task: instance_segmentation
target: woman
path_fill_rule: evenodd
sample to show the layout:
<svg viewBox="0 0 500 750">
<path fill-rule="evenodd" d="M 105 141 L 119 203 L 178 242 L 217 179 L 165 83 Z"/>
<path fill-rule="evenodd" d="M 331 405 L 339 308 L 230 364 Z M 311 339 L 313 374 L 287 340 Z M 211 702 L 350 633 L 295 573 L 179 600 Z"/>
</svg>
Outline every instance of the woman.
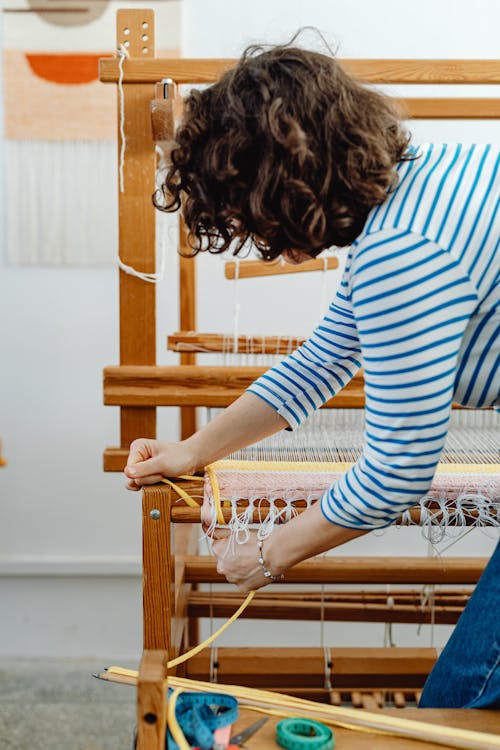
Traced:
<svg viewBox="0 0 500 750">
<path fill-rule="evenodd" d="M 429 490 L 447 431 L 452 400 L 475 408 L 499 406 L 499 276 L 500 196 L 499 147 L 429 144 L 413 149 L 389 100 L 355 82 L 328 56 L 284 46 L 265 51 L 254 47 L 215 86 L 190 93 L 159 207 L 171 212 L 181 207 L 195 250 L 238 252 L 250 238 L 266 260 L 282 256 L 294 263 L 315 256 L 329 246 L 351 246 L 341 286 L 323 321 L 304 345 L 256 381 L 234 404 L 195 435 L 176 445 L 141 438 L 132 444 L 126 473 L 130 490 L 159 481 L 161 477 L 189 473 L 284 428 L 294 428 L 345 385 L 362 364 L 366 383 L 366 445 L 360 460 L 314 506 L 284 526 L 276 527 L 259 554 L 255 537 L 231 551 L 221 533 L 212 545 L 220 571 L 243 591 L 260 588 L 298 562 L 388 524 Z M 421 706 L 500 706 L 500 631 L 498 625 L 500 551 L 492 561 L 424 691 Z"/>
</svg>

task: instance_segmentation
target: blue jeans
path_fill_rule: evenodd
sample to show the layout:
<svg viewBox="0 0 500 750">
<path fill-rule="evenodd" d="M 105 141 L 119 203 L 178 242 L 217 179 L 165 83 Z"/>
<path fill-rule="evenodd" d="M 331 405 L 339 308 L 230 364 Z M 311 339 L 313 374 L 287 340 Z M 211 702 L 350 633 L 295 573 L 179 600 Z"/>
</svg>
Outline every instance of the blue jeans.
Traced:
<svg viewBox="0 0 500 750">
<path fill-rule="evenodd" d="M 419 705 L 423 708 L 500 708 L 500 542 L 499 542 L 451 636 L 425 684 Z"/>
</svg>

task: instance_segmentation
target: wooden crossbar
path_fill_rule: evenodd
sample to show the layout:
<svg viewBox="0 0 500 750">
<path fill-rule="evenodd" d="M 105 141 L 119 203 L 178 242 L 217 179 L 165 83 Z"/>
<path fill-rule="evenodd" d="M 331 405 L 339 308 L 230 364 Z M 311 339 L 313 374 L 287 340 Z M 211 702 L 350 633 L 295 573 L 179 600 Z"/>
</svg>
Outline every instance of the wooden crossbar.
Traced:
<svg viewBox="0 0 500 750">
<path fill-rule="evenodd" d="M 216 654 L 216 679 L 226 684 L 244 684 L 250 687 L 259 687 L 267 689 L 299 689 L 310 688 L 324 689 L 327 672 L 336 689 L 417 689 L 422 687 L 438 656 L 434 648 L 343 648 L 283 647 L 279 649 L 260 646 L 258 647 L 218 648 Z M 185 675 L 196 680 L 208 680 L 214 670 L 212 649 L 206 649 L 189 660 Z"/>
<path fill-rule="evenodd" d="M 209 333 L 199 333 L 195 331 L 180 331 L 167 336 L 167 349 L 171 351 L 182 352 L 213 353 L 263 354 L 276 355 L 285 355 L 293 351 L 304 342 L 304 338 L 288 336 L 241 335 L 234 338 L 231 334 Z"/>
<path fill-rule="evenodd" d="M 180 365 L 178 366 L 109 366 L 104 369 L 104 404 L 109 405 L 134 406 L 192 406 L 225 407 L 234 401 L 258 377 L 268 368 L 263 367 L 249 366 L 233 367 L 217 366 L 199 367 L 195 365 Z M 354 378 L 332 399 L 325 404 L 323 408 L 361 408 L 364 404 L 363 380 L 360 376 Z"/>
<path fill-rule="evenodd" d="M 171 513 L 173 522 L 180 524 L 200 523 L 200 509 L 180 505 L 172 508 Z M 445 523 L 454 509 L 453 504 L 447 506 L 446 512 L 442 510 L 437 506 L 432 511 L 433 524 Z M 468 510 L 466 514 L 463 514 L 463 521 L 460 525 L 467 526 L 475 526 L 480 518 L 482 518 L 480 511 Z M 406 512 L 409 516 L 412 524 L 416 525 L 420 525 L 422 518 L 422 512 L 420 508 L 416 506 Z M 224 507 L 221 512 L 226 523 L 230 521 L 234 513 L 233 509 Z M 255 524 L 262 523 L 263 512 L 256 510 L 251 517 L 251 522 Z M 302 506 L 295 502 L 293 511 L 299 514 L 306 510 L 305 502 Z M 491 509 L 490 514 L 492 521 L 491 525 L 495 525 L 495 520 L 498 516 L 496 509 Z M 426 511 L 424 519 L 428 520 L 428 514 Z M 279 508 L 279 501 L 275 501 L 275 505 Z M 397 519 L 396 524 L 402 520 Z"/>
<path fill-rule="evenodd" d="M 422 604 L 422 592 L 412 592 L 411 595 L 395 597 L 392 591 L 370 596 L 370 592 L 354 592 L 347 598 L 340 592 L 312 595 L 306 591 L 295 592 L 279 591 L 264 596 L 265 592 L 258 592 L 239 618 L 294 621 L 376 622 L 387 623 L 442 624 L 455 625 L 470 597 L 466 596 L 458 597 L 440 596 L 438 591 L 427 604 Z M 241 604 L 244 598 L 241 594 L 232 592 L 194 591 L 188 597 L 188 615 L 195 618 L 206 617 L 229 618 Z"/>
<path fill-rule="evenodd" d="M 333 270 L 339 267 L 339 263 L 338 258 L 334 256 L 314 259 L 295 265 L 290 263 L 272 262 L 264 262 L 260 260 L 250 260 L 237 262 L 233 261 L 229 261 L 225 263 L 224 270 L 225 278 L 231 280 L 236 278 L 240 279 L 266 277 L 270 276 L 296 274 L 312 272 Z"/>
<path fill-rule="evenodd" d="M 416 557 L 361 557 L 332 556 L 316 558 L 300 563 L 288 571 L 282 584 L 348 584 L 352 583 L 371 584 L 383 583 L 408 584 L 473 584 L 477 582 L 487 562 L 487 558 L 479 557 L 450 557 L 438 558 Z M 225 578 L 216 570 L 216 563 L 213 557 L 188 555 L 182 557 L 185 583 L 225 583 Z"/>
<path fill-rule="evenodd" d="M 475 60 L 465 59 L 346 59 L 339 60 L 344 68 L 351 74 L 367 82 L 383 84 L 500 84 L 500 61 L 496 59 Z M 169 77 L 178 84 L 199 84 L 215 82 L 223 73 L 235 65 L 237 61 L 233 59 L 200 58 L 196 59 L 127 59 L 124 64 L 124 83 L 148 83 L 155 84 L 163 78 Z M 119 79 L 118 61 L 114 58 L 102 58 L 99 62 L 99 78 L 103 83 L 117 83 Z"/>
<path fill-rule="evenodd" d="M 496 119 L 500 118 L 500 100 L 495 98 L 473 98 L 467 97 L 459 98 L 437 98 L 406 98 L 397 100 L 399 104 L 411 119 Z"/>
</svg>

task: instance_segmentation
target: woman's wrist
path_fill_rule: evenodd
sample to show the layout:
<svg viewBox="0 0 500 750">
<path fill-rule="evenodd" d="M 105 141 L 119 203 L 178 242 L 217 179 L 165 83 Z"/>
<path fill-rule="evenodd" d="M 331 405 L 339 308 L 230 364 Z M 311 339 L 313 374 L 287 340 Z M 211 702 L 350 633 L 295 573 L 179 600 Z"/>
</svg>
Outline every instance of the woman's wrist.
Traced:
<svg viewBox="0 0 500 750">
<path fill-rule="evenodd" d="M 265 567 L 270 571 L 273 577 L 280 576 L 284 574 L 286 570 L 290 567 L 292 563 L 288 562 L 286 554 L 286 547 L 282 542 L 283 531 L 286 529 L 286 525 L 282 526 L 274 526 L 273 531 L 264 541 L 262 549 L 262 555 Z"/>
<path fill-rule="evenodd" d="M 183 449 L 185 457 L 186 469 L 184 473 L 189 474 L 193 474 L 204 469 L 206 464 L 200 451 L 199 440 L 196 439 L 198 433 L 197 433 L 184 440 L 180 444 Z"/>
<path fill-rule="evenodd" d="M 278 573 L 274 572 L 274 569 L 271 569 L 268 565 L 267 559 L 264 558 L 267 552 L 267 546 L 266 548 L 266 552 L 264 552 L 264 540 L 258 538 L 257 542 L 258 554 L 258 562 L 260 566 L 261 571 L 268 582 L 278 582 L 283 580 L 284 576 L 283 572 Z"/>
</svg>

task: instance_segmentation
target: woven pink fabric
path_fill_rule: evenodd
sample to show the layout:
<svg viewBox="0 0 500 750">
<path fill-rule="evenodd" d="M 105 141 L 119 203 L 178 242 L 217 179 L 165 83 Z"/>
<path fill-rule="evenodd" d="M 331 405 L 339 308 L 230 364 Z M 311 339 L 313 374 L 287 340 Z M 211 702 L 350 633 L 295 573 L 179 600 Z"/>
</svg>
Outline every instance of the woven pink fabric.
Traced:
<svg viewBox="0 0 500 750">
<path fill-rule="evenodd" d="M 265 471 L 216 469 L 216 475 L 222 500 L 261 498 L 270 500 L 280 498 L 294 500 L 307 500 L 312 495 L 321 495 L 337 480 L 342 476 L 342 472 L 301 472 L 269 470 Z M 448 473 L 443 471 L 436 474 L 430 489 L 424 497 L 431 498 L 453 500 L 465 495 L 472 496 L 476 495 L 500 504 L 500 473 Z M 205 494 L 210 497 L 212 493 L 209 478 L 205 477 Z"/>
</svg>

